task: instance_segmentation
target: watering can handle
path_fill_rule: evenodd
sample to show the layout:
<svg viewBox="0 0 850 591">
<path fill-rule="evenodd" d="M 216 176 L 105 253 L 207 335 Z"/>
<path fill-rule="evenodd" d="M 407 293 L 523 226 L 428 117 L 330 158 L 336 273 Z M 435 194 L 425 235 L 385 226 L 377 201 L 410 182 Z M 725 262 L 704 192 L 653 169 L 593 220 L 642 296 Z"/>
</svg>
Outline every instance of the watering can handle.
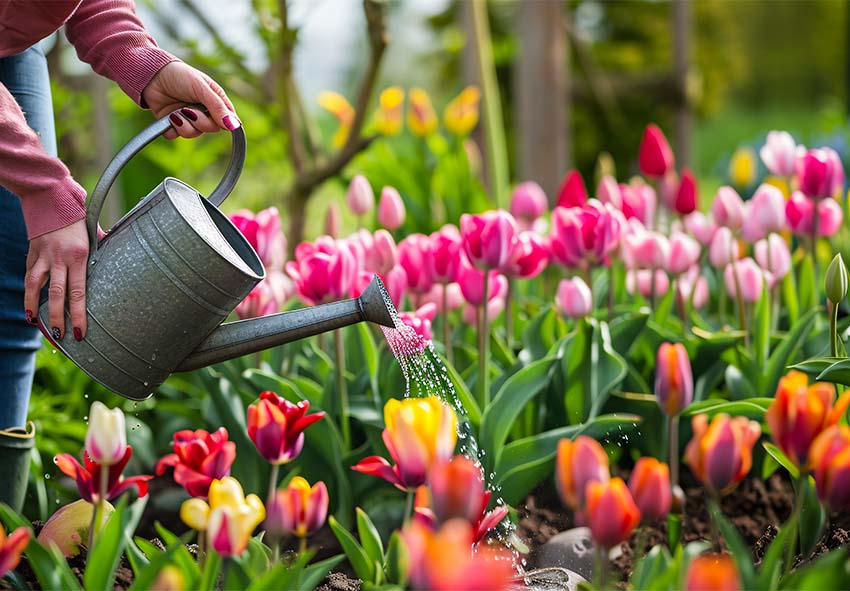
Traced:
<svg viewBox="0 0 850 591">
<path fill-rule="evenodd" d="M 168 114 L 149 126 L 128 142 L 116 155 L 106 167 L 88 201 L 86 223 L 92 255 L 97 250 L 97 231 L 98 221 L 108 193 L 118 175 L 129 160 L 155 139 L 172 128 Z M 232 149 L 230 161 L 222 179 L 207 199 L 216 206 L 221 204 L 231 192 L 242 172 L 246 153 L 246 142 L 244 130 L 241 126 L 232 132 Z"/>
</svg>

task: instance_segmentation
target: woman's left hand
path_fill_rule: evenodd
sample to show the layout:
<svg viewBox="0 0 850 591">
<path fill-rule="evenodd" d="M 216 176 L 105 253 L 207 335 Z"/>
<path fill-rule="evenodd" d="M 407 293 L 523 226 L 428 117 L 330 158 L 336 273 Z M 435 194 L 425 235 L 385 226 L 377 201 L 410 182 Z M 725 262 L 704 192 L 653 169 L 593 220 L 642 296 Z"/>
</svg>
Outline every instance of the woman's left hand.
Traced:
<svg viewBox="0 0 850 591">
<path fill-rule="evenodd" d="M 166 138 L 173 139 L 178 136 L 189 138 L 197 137 L 205 132 L 214 132 L 220 129 L 232 131 L 241 125 L 231 102 L 222 88 L 207 75 L 181 61 L 176 61 L 168 64 L 159 70 L 142 92 L 142 98 L 158 119 L 169 113 L 180 110 L 170 116 L 173 129 L 164 134 Z M 203 104 L 208 111 L 208 115 L 197 109 L 186 106 L 192 104 Z"/>
</svg>

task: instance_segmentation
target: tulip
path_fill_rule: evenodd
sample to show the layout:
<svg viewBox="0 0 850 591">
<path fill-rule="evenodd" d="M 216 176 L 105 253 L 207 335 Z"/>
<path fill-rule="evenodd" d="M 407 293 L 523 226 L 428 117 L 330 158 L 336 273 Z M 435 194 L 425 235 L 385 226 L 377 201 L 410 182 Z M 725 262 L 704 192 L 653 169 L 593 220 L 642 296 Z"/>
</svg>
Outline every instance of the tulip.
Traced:
<svg viewBox="0 0 850 591">
<path fill-rule="evenodd" d="M 286 238 L 283 232 L 279 213 L 277 207 L 270 207 L 254 214 L 250 210 L 242 209 L 229 216 L 230 219 L 239 230 L 246 238 L 259 256 L 267 272 L 282 271 L 286 255 L 287 245 Z"/>
<path fill-rule="evenodd" d="M 649 124 L 645 129 L 640 145 L 639 152 L 639 164 L 641 172 L 646 176 L 656 178 L 663 177 L 674 164 L 674 157 L 668 141 L 659 127 L 654 124 Z"/>
<path fill-rule="evenodd" d="M 724 280 L 728 294 L 734 298 L 742 298 L 744 302 L 751 303 L 757 302 L 761 296 L 765 279 L 770 279 L 752 258 L 747 258 L 735 261 L 726 266 L 724 273 Z M 733 277 L 733 266 L 735 275 Z"/>
<path fill-rule="evenodd" d="M 115 464 L 103 465 L 92 461 L 87 451 L 84 451 L 84 466 L 69 454 L 59 454 L 54 457 L 54 462 L 63 473 L 75 480 L 81 498 L 93 504 L 99 504 L 101 500 L 110 501 L 118 497 L 124 492 L 135 487 L 140 498 L 147 494 L 148 487 L 147 482 L 154 476 L 146 475 L 139 475 L 125 478 L 121 475 L 132 455 L 132 447 L 128 445 L 121 460 Z M 107 483 L 104 497 L 101 492 L 101 479 L 102 470 L 108 470 Z"/>
<path fill-rule="evenodd" d="M 37 537 L 37 542 L 46 548 L 54 546 L 66 557 L 72 557 L 80 554 L 80 545 L 85 543 L 82 538 L 91 528 L 95 506 L 84 499 L 80 499 L 63 506 L 54 513 L 43 526 Z M 104 518 L 108 519 L 114 511 L 114 507 L 110 503 L 105 503 Z M 0 543 L 0 554 L 2 554 L 2 543 Z"/>
<path fill-rule="evenodd" d="M 720 227 L 714 233 L 709 246 L 709 261 L 714 268 L 722 268 L 738 258 L 739 254 L 739 245 L 732 235 L 731 230 L 725 227 Z"/>
<path fill-rule="evenodd" d="M 846 510 L 850 505 L 850 428 L 845 425 L 833 425 L 822 432 L 813 442 L 809 450 L 809 461 L 808 468 L 813 471 L 818 497 L 822 503 L 832 510 Z"/>
<path fill-rule="evenodd" d="M 392 465 L 385 459 L 378 456 L 367 457 L 352 468 L 356 471 L 381 477 L 402 490 L 413 490 L 426 482 L 428 471 L 436 462 L 445 461 L 452 457 L 457 437 L 456 429 L 457 419 L 454 411 L 435 396 L 421 398 L 389 399 L 384 408 L 385 427 L 381 437 L 396 465 Z"/>
<path fill-rule="evenodd" d="M 685 458 L 693 473 L 714 494 L 728 492 L 749 472 L 752 464 L 752 448 L 762 432 L 759 424 L 744 417 L 731 418 L 724 413 L 716 414 L 710 424 L 707 414 L 699 414 L 692 418 L 693 437 L 686 447 Z"/>
<path fill-rule="evenodd" d="M 221 556 L 228 557 L 241 555 L 247 547 L 253 531 L 265 519 L 265 509 L 261 500 L 253 493 L 246 497 L 240 484 L 235 478 L 225 477 L 212 481 L 209 491 L 209 504 L 198 498 L 189 499 L 182 504 L 179 517 L 188 525 L 198 531 L 207 531 L 210 545 Z"/>
<path fill-rule="evenodd" d="M 601 445 L 591 437 L 580 435 L 574 440 L 562 439 L 558 442 L 555 471 L 555 483 L 562 501 L 575 511 L 582 510 L 585 504 L 585 493 L 587 484 L 594 481 L 606 482 L 610 479 L 608 457 Z"/>
<path fill-rule="evenodd" d="M 763 162 L 767 168 L 772 174 L 782 178 L 790 178 L 795 172 L 795 156 L 797 145 L 793 138 L 788 132 L 782 131 L 769 131 L 766 140 L 759 153 Z"/>
<path fill-rule="evenodd" d="M 843 219 L 843 212 L 839 204 L 832 199 L 824 199 L 817 201 L 807 197 L 802 193 L 798 191 L 793 193 L 785 206 L 785 214 L 789 225 L 794 234 L 805 236 L 810 236 L 813 230 L 813 213 L 816 202 L 818 210 L 818 235 L 826 237 L 834 235 L 840 227 Z"/>
<path fill-rule="evenodd" d="M 353 177 L 348 188 L 346 198 L 349 209 L 359 217 L 371 211 L 374 206 L 375 197 L 371 186 L 368 180 L 362 175 L 357 174 Z"/>
<path fill-rule="evenodd" d="M 444 122 L 446 129 L 451 133 L 458 136 L 464 136 L 468 135 L 478 122 L 479 116 L 479 106 L 481 95 L 480 90 L 475 86 L 470 85 L 463 89 L 458 96 L 451 100 L 446 107 L 443 114 Z"/>
<path fill-rule="evenodd" d="M 328 492 L 325 483 L 320 481 L 311 487 L 307 480 L 299 476 L 295 476 L 284 490 L 277 490 L 267 508 L 265 528 L 272 539 L 279 539 L 288 534 L 293 534 L 300 538 L 304 538 L 324 525 L 327 515 L 329 500 Z"/>
<path fill-rule="evenodd" d="M 446 284 L 435 284 L 430 292 L 423 297 L 419 301 L 420 306 L 429 303 L 435 304 L 438 313 L 457 310 L 465 303 L 459 284 L 455 282 Z M 445 293 L 445 301 L 443 298 Z"/>
<path fill-rule="evenodd" d="M 432 134 L 436 129 L 438 124 L 438 120 L 429 96 L 425 91 L 420 88 L 412 88 L 409 92 L 409 96 L 407 118 L 408 127 L 413 134 L 420 137 L 426 137 Z"/>
<path fill-rule="evenodd" d="M 604 175 L 600 180 L 597 189 L 596 196 L 598 200 L 604 204 L 608 204 L 621 211 L 623 210 L 623 199 L 621 190 L 615 178 L 610 175 Z"/>
<path fill-rule="evenodd" d="M 574 169 L 566 174 L 558 190 L 557 206 L 566 207 L 580 207 L 585 205 L 588 201 L 588 197 L 584 182 L 580 172 Z"/>
<path fill-rule="evenodd" d="M 712 241 L 714 235 L 717 228 L 716 224 L 711 219 L 701 212 L 695 211 L 684 218 L 684 225 L 688 232 L 696 238 L 698 242 L 704 246 L 708 246 Z"/>
<path fill-rule="evenodd" d="M 664 412 L 669 416 L 677 415 L 693 401 L 693 391 L 694 385 L 690 361 L 685 347 L 680 343 L 663 343 L 659 348 L 657 355 L 655 386 L 655 394 L 657 402 Z"/>
<path fill-rule="evenodd" d="M 647 231 L 638 229 L 626 235 L 623 241 L 623 259 L 627 267 L 631 269 L 659 269 L 665 267 L 670 257 L 670 243 L 667 237 L 659 232 Z"/>
<path fill-rule="evenodd" d="M 491 298 L 487 303 L 487 314 L 488 322 L 498 317 L 504 309 L 506 304 L 505 297 L 507 289 L 507 282 L 503 276 L 491 276 L 491 283 L 495 281 L 496 285 L 490 290 Z M 468 302 L 462 311 L 462 321 L 467 325 L 475 327 L 477 331 L 480 327 L 480 307 Z"/>
<path fill-rule="evenodd" d="M 665 269 L 674 275 L 681 275 L 697 264 L 699 260 L 701 248 L 699 243 L 689 236 L 681 232 L 676 231 L 671 235 L 669 243 L 670 249 L 668 260 Z"/>
<path fill-rule="evenodd" d="M 552 226 L 549 237 L 550 253 L 554 262 L 569 267 L 574 268 L 608 262 L 608 256 L 619 244 L 622 223 L 615 210 L 596 201 L 592 200 L 582 207 L 556 207 L 552 214 Z"/>
<path fill-rule="evenodd" d="M 324 230 L 325 234 L 333 238 L 338 238 L 340 234 L 342 222 L 342 214 L 339 205 L 335 202 L 331 202 L 328 206 L 326 213 Z"/>
<path fill-rule="evenodd" d="M 192 497 L 207 497 L 210 485 L 213 480 L 229 476 L 231 467 L 236 455 L 236 444 L 228 439 L 228 431 L 222 426 L 216 431 L 211 433 L 201 429 L 195 431 L 183 430 L 174 433 L 172 445 L 175 452 L 160 459 L 155 468 L 156 475 L 161 476 L 169 466 L 174 468 L 174 478 Z"/>
<path fill-rule="evenodd" d="M 741 584 L 737 567 L 734 559 L 727 554 L 719 554 L 715 553 L 702 555 L 695 558 L 690 562 L 686 576 L 685 591 L 741 591 L 743 588 Z"/>
<path fill-rule="evenodd" d="M 406 211 L 404 203 L 398 191 L 393 186 L 386 186 L 382 189 L 378 208 L 377 217 L 379 224 L 390 230 L 395 230 L 402 226 L 405 220 Z"/>
<path fill-rule="evenodd" d="M 744 204 L 737 192 L 732 187 L 724 186 L 718 189 L 711 207 L 711 214 L 718 225 L 727 227 L 732 230 L 737 230 L 741 228 L 744 222 L 745 212 Z"/>
<path fill-rule="evenodd" d="M 676 194 L 674 210 L 682 215 L 687 215 L 698 209 L 698 189 L 696 180 L 692 172 L 687 168 L 683 170 L 679 187 Z"/>
<path fill-rule="evenodd" d="M 627 219 L 635 218 L 645 225 L 649 225 L 653 222 L 657 205 L 657 198 L 655 190 L 649 185 L 644 183 L 638 183 L 634 184 L 619 184 L 619 190 L 622 202 L 621 206 L 621 210 Z"/>
<path fill-rule="evenodd" d="M 515 242 L 509 259 L 503 270 L 510 277 L 515 277 L 527 279 L 537 276 L 546 266 L 548 262 L 548 251 L 543 238 L 532 232 L 528 231 L 519 234 Z"/>
<path fill-rule="evenodd" d="M 318 101 L 320 105 L 327 110 L 338 119 L 339 126 L 332 140 L 333 147 L 340 148 L 346 143 L 355 117 L 355 111 L 345 97 L 338 93 L 329 91 L 326 91 L 319 94 Z"/>
<path fill-rule="evenodd" d="M 651 457 L 641 457 L 636 463 L 629 478 L 628 487 L 640 512 L 643 519 L 647 521 L 651 521 L 663 518 L 669 513 L 672 500 L 671 486 L 669 469 L 667 465 Z"/>
<path fill-rule="evenodd" d="M 781 190 L 774 186 L 765 183 L 758 187 L 753 197 L 747 204 L 742 231 L 744 239 L 753 242 L 761 239 L 774 232 L 779 232 L 785 229 L 786 224 L 785 207 L 785 199 Z"/>
<path fill-rule="evenodd" d="M 404 269 L 407 275 L 408 287 L 412 292 L 419 294 L 428 293 L 434 284 L 433 267 L 433 248 L 429 236 L 417 233 L 409 235 L 398 244 L 399 265 Z"/>
<path fill-rule="evenodd" d="M 827 298 L 832 304 L 838 304 L 846 297 L 848 290 L 848 273 L 842 257 L 838 252 L 834 257 L 827 269 L 824 285 Z"/>
<path fill-rule="evenodd" d="M 757 164 L 756 155 L 753 149 L 749 147 L 741 147 L 736 149 L 731 158 L 729 166 L 729 176 L 734 186 L 741 188 L 745 188 L 750 186 L 753 182 L 756 176 L 757 170 Z"/>
<path fill-rule="evenodd" d="M 382 135 L 389 136 L 398 135 L 401 131 L 403 123 L 403 114 L 404 90 L 397 86 L 393 86 L 382 90 L 379 96 L 379 106 L 376 118 L 376 129 Z"/>
<path fill-rule="evenodd" d="M 774 282 L 780 281 L 791 271 L 791 255 L 786 242 L 779 234 L 771 233 L 767 238 L 759 241 L 754 245 L 755 258 L 760 267 L 770 273 Z"/>
<path fill-rule="evenodd" d="M 609 549 L 628 539 L 633 529 L 640 522 L 641 514 L 631 495 L 629 489 L 621 478 L 617 477 L 609 480 L 588 482 L 586 486 L 586 497 L 587 517 L 593 539 L 601 547 Z"/>
<path fill-rule="evenodd" d="M 469 260 L 476 268 L 493 270 L 497 269 L 502 270 L 508 263 L 515 245 L 517 233 L 515 221 L 511 215 L 503 210 L 493 210 L 479 215 L 463 214 L 460 219 L 461 244 Z"/>
<path fill-rule="evenodd" d="M 20 561 L 21 555 L 29 543 L 32 533 L 29 528 L 21 526 L 14 530 L 8 537 L 4 528 L 0 525 L 0 578 L 4 577 L 7 573 L 15 569 L 18 565 Z"/>
<path fill-rule="evenodd" d="M 835 404 L 835 387 L 831 384 L 819 382 L 809 386 L 807 374 L 792 369 L 780 381 L 774 399 L 765 414 L 765 420 L 770 427 L 772 439 L 788 458 L 798 467 L 806 467 L 810 448 L 815 438 L 829 427 L 838 423 L 850 404 L 850 392 L 843 394 Z"/>
<path fill-rule="evenodd" d="M 670 210 L 675 212 L 676 195 L 678 191 L 680 183 L 679 173 L 672 167 L 666 174 L 657 180 L 658 196 L 662 204 Z"/>
<path fill-rule="evenodd" d="M 364 253 L 364 266 L 366 270 L 378 273 L 384 275 L 397 265 L 398 261 L 398 255 L 396 243 L 392 236 L 387 230 L 381 229 L 375 231 L 372 240 L 371 248 Z"/>
<path fill-rule="evenodd" d="M 120 462 L 123 458 L 127 449 L 125 419 L 121 408 L 109 409 L 99 401 L 95 401 L 91 407 L 89 415 L 89 423 L 85 439 L 85 450 L 89 459 L 98 464 L 105 466 L 110 466 Z"/>
<path fill-rule="evenodd" d="M 562 279 L 558 286 L 555 302 L 559 310 L 565 315 L 570 318 L 581 318 L 587 316 L 592 312 L 593 308 L 592 292 L 585 282 L 578 276 L 568 279 Z"/>
<path fill-rule="evenodd" d="M 653 274 L 654 276 L 654 293 L 656 297 L 665 295 L 669 288 L 669 279 L 666 272 L 659 269 L 654 270 L 646 269 L 640 270 L 629 270 L 626 275 L 626 286 L 628 293 L 633 294 L 638 293 L 645 298 L 651 298 L 653 294 Z"/>
<path fill-rule="evenodd" d="M 412 328 L 421 340 L 421 349 L 424 350 L 425 346 L 433 339 L 432 328 L 432 323 L 437 311 L 437 306 L 433 303 L 426 303 L 414 312 L 399 312 L 398 315 L 402 323 Z"/>
<path fill-rule="evenodd" d="M 260 392 L 259 399 L 247 407 L 247 432 L 261 456 L 274 466 L 289 462 L 299 455 L 303 447 L 305 429 L 325 416 L 324 411 L 307 415 L 310 405 L 305 399 L 294 404 L 270 391 Z"/>
<path fill-rule="evenodd" d="M 280 310 L 284 297 L 275 292 L 274 284 L 264 279 L 257 284 L 249 293 L 237 306 L 234 311 L 239 319 L 243 319 L 260 317 L 276 313 Z"/>
<path fill-rule="evenodd" d="M 806 152 L 796 160 L 796 170 L 800 191 L 808 197 L 815 199 L 820 199 L 834 196 L 839 192 L 843 190 L 844 176 L 843 166 L 837 153 L 832 148 L 817 148 Z"/>
<path fill-rule="evenodd" d="M 455 282 L 462 255 L 462 246 L 460 233 L 455 226 L 447 225 L 438 231 L 431 234 L 430 238 L 432 250 L 432 276 L 437 283 L 443 284 Z"/>
<path fill-rule="evenodd" d="M 408 277 L 404 269 L 399 265 L 397 265 L 385 274 L 381 276 L 387 292 L 396 308 L 400 307 L 406 293 Z M 371 274 L 367 283 L 363 284 L 362 288 L 364 289 L 372 279 Z"/>
<path fill-rule="evenodd" d="M 700 270 L 698 266 L 694 266 L 685 273 L 679 277 L 677 284 L 677 296 L 680 307 L 684 307 L 687 302 L 691 303 L 694 309 L 701 309 L 708 303 L 709 297 L 708 285 L 706 279 L 700 275 Z M 695 290 L 692 297 L 691 292 Z"/>
<path fill-rule="evenodd" d="M 484 292 L 484 271 L 474 268 L 464 257 L 461 261 L 456 278 L 461 290 L 462 295 L 467 303 L 473 306 L 483 306 L 487 302 L 491 301 L 504 292 L 506 288 L 507 282 L 504 276 L 495 271 L 489 271 L 487 294 L 486 299 Z"/>
<path fill-rule="evenodd" d="M 349 296 L 352 282 L 356 276 L 357 263 L 349 248 L 327 236 L 318 238 L 315 243 L 303 242 L 296 247 L 295 260 L 286 263 L 286 272 L 293 279 L 298 294 L 307 304 L 312 305 L 343 299 Z"/>
<path fill-rule="evenodd" d="M 533 223 L 546 212 L 548 204 L 547 198 L 542 188 L 535 181 L 526 181 L 516 186 L 512 194 L 510 208 L 510 212 L 521 226 L 526 230 L 530 229 Z"/>
</svg>

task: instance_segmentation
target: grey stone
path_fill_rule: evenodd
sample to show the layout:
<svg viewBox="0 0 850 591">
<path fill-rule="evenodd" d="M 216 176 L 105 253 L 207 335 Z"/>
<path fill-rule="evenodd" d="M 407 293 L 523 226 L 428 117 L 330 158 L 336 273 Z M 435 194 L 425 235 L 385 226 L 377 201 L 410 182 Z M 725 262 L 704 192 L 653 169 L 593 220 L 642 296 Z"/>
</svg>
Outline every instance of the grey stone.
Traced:
<svg viewBox="0 0 850 591">
<path fill-rule="evenodd" d="M 569 570 L 588 580 L 592 580 L 595 546 L 592 540 L 590 529 L 586 527 L 577 527 L 557 534 L 542 546 L 537 557 L 537 566 L 542 569 L 547 568 L 560 568 Z"/>
<path fill-rule="evenodd" d="M 554 567 L 531 570 L 525 573 L 523 578 L 524 588 L 530 591 L 576 591 L 580 582 L 586 582 L 586 579 L 569 569 Z"/>
</svg>

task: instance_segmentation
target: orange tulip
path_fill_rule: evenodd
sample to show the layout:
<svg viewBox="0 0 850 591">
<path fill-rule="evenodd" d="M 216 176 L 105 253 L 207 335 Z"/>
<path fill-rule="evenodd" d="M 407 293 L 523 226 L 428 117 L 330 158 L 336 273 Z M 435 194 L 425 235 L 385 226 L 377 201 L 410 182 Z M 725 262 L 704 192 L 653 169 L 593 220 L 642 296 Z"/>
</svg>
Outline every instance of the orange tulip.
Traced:
<svg viewBox="0 0 850 591">
<path fill-rule="evenodd" d="M 642 457 L 637 462 L 629 478 L 628 485 L 631 492 L 644 520 L 650 521 L 664 517 L 669 513 L 672 500 L 672 496 L 669 469 L 667 465 L 651 457 Z"/>
<path fill-rule="evenodd" d="M 338 93 L 330 91 L 321 92 L 318 98 L 319 104 L 337 118 L 339 122 L 339 126 L 332 140 L 332 145 L 336 148 L 340 148 L 345 144 L 351 129 L 356 114 L 354 109 L 345 97 Z"/>
<path fill-rule="evenodd" d="M 31 537 L 31 530 L 25 527 L 20 527 L 14 530 L 11 534 L 7 536 L 3 527 L 0 525 L 0 577 L 3 577 L 8 572 L 15 569 L 20 561 L 21 554 L 27 546 Z"/>
<path fill-rule="evenodd" d="M 692 560 L 688 569 L 685 587 L 686 591 L 740 591 L 742 587 L 740 581 L 737 567 L 732 557 L 726 554 L 705 554 Z"/>
<path fill-rule="evenodd" d="M 809 387 L 807 374 L 792 370 L 780 380 L 774 400 L 766 412 L 765 419 L 770 428 L 772 437 L 775 443 L 796 466 L 802 467 L 806 466 L 810 447 L 815 438 L 828 427 L 836 424 L 850 404 L 850 392 L 846 392 L 834 403 L 835 389 L 832 384 L 818 382 Z"/>
<path fill-rule="evenodd" d="M 833 425 L 825 430 L 814 440 L 809 451 L 809 466 L 814 475 L 818 496 L 821 502 L 833 509 L 845 509 L 850 507 L 850 427 L 843 425 Z"/>
<path fill-rule="evenodd" d="M 744 417 L 730 417 L 722 413 L 715 416 L 709 425 L 708 415 L 701 414 L 694 417 L 692 421 L 694 434 L 685 451 L 685 458 L 693 473 L 713 492 L 726 492 L 735 486 L 749 471 L 752 465 L 752 448 L 762 432 L 759 424 Z"/>
<path fill-rule="evenodd" d="M 627 539 L 634 528 L 640 522 L 641 514 L 631 495 L 628 488 L 622 479 L 618 477 L 606 482 L 592 481 L 587 483 L 586 491 L 587 516 L 593 539 L 598 544 L 605 548 L 611 548 Z"/>
<path fill-rule="evenodd" d="M 559 441 L 557 450 L 555 482 L 563 502 L 575 511 L 582 510 L 585 499 L 585 488 L 588 482 L 595 481 L 607 482 L 610 478 L 608 457 L 601 445 L 591 437 L 581 435 L 574 440 L 564 439 Z"/>
<path fill-rule="evenodd" d="M 668 416 L 674 416 L 678 414 L 692 402 L 694 386 L 690 361 L 685 347 L 680 343 L 663 343 L 657 353 L 655 393 L 658 404 Z"/>
<path fill-rule="evenodd" d="M 307 415 L 310 405 L 308 401 L 300 401 L 294 404 L 270 391 L 263 391 L 257 401 L 248 406 L 247 415 L 247 430 L 258 451 L 269 463 L 279 465 L 295 459 L 300 453 L 304 443 L 304 430 L 325 416 L 324 411 Z"/>
</svg>

